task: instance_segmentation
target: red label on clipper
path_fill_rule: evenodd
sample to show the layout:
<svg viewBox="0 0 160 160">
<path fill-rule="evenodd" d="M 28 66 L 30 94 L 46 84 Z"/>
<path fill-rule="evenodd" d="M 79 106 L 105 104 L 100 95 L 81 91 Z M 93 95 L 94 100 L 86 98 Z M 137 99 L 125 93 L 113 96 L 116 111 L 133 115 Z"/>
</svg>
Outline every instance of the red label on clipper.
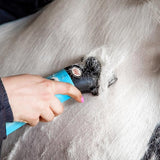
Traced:
<svg viewBox="0 0 160 160">
<path fill-rule="evenodd" d="M 82 70 L 81 72 L 80 68 L 76 67 L 73 67 L 72 70 L 72 74 L 77 77 L 80 77 L 82 74 Z"/>
</svg>

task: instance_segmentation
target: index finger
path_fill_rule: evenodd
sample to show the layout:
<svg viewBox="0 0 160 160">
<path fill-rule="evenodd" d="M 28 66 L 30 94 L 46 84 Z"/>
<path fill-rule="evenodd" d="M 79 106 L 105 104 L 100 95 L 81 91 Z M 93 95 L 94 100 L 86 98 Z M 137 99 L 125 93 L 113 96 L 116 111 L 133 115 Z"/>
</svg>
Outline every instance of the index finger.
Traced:
<svg viewBox="0 0 160 160">
<path fill-rule="evenodd" d="M 60 94 L 67 95 L 73 98 L 77 101 L 79 102 L 83 102 L 83 98 L 81 92 L 74 86 L 68 83 L 63 82 L 53 81 L 53 90 L 54 94 Z"/>
</svg>

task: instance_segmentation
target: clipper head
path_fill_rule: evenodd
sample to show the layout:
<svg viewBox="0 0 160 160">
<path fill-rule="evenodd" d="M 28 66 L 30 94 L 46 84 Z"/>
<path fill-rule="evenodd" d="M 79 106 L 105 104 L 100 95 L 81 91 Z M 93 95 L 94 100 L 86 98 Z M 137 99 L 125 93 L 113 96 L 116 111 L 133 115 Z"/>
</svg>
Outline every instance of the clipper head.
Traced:
<svg viewBox="0 0 160 160">
<path fill-rule="evenodd" d="M 67 67 L 65 69 L 70 76 L 75 86 L 83 93 L 91 93 L 96 96 L 99 94 L 99 82 L 101 71 L 101 63 L 94 57 L 89 57 L 86 59 L 82 58 L 80 63 L 75 64 Z"/>
</svg>

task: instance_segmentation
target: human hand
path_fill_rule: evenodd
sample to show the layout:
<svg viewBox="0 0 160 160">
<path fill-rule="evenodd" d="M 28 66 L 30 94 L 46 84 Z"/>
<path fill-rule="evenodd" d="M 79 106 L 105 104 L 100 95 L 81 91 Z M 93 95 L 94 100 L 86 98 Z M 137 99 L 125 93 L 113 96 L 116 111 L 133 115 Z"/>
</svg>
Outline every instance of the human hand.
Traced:
<svg viewBox="0 0 160 160">
<path fill-rule="evenodd" d="M 32 126 L 34 126 L 40 121 L 52 121 L 54 117 L 62 113 L 63 111 L 63 106 L 61 102 L 55 97 L 55 94 L 63 94 L 68 95 L 75 99 L 75 100 L 79 102 L 83 102 L 83 98 L 80 91 L 75 87 L 72 85 L 68 83 L 59 82 L 51 80 L 46 79 L 40 76 L 26 74 L 28 75 L 20 75 L 1 78 L 4 86 L 6 90 L 11 108 L 13 113 L 14 121 L 20 121 L 28 123 Z"/>
</svg>

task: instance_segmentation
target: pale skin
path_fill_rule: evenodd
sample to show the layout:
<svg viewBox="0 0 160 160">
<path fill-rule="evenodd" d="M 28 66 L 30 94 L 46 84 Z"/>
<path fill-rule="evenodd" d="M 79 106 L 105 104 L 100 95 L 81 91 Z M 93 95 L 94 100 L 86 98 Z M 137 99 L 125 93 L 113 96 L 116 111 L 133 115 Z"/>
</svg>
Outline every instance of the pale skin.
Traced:
<svg viewBox="0 0 160 160">
<path fill-rule="evenodd" d="M 43 121 L 48 122 L 53 120 L 55 116 L 56 116 L 62 113 L 64 108 L 63 107 L 62 103 L 54 96 L 57 94 L 63 94 L 68 95 L 75 99 L 75 100 L 79 102 L 83 102 L 83 98 L 81 93 L 77 88 L 70 84 L 61 82 L 58 82 L 46 79 L 40 76 L 27 74 L 25 75 L 21 75 L 6 77 L 2 78 L 2 81 L 6 90 L 11 108 L 13 113 L 14 121 L 18 121 L 25 122 L 33 126 L 37 125 L 39 121 Z"/>
</svg>

